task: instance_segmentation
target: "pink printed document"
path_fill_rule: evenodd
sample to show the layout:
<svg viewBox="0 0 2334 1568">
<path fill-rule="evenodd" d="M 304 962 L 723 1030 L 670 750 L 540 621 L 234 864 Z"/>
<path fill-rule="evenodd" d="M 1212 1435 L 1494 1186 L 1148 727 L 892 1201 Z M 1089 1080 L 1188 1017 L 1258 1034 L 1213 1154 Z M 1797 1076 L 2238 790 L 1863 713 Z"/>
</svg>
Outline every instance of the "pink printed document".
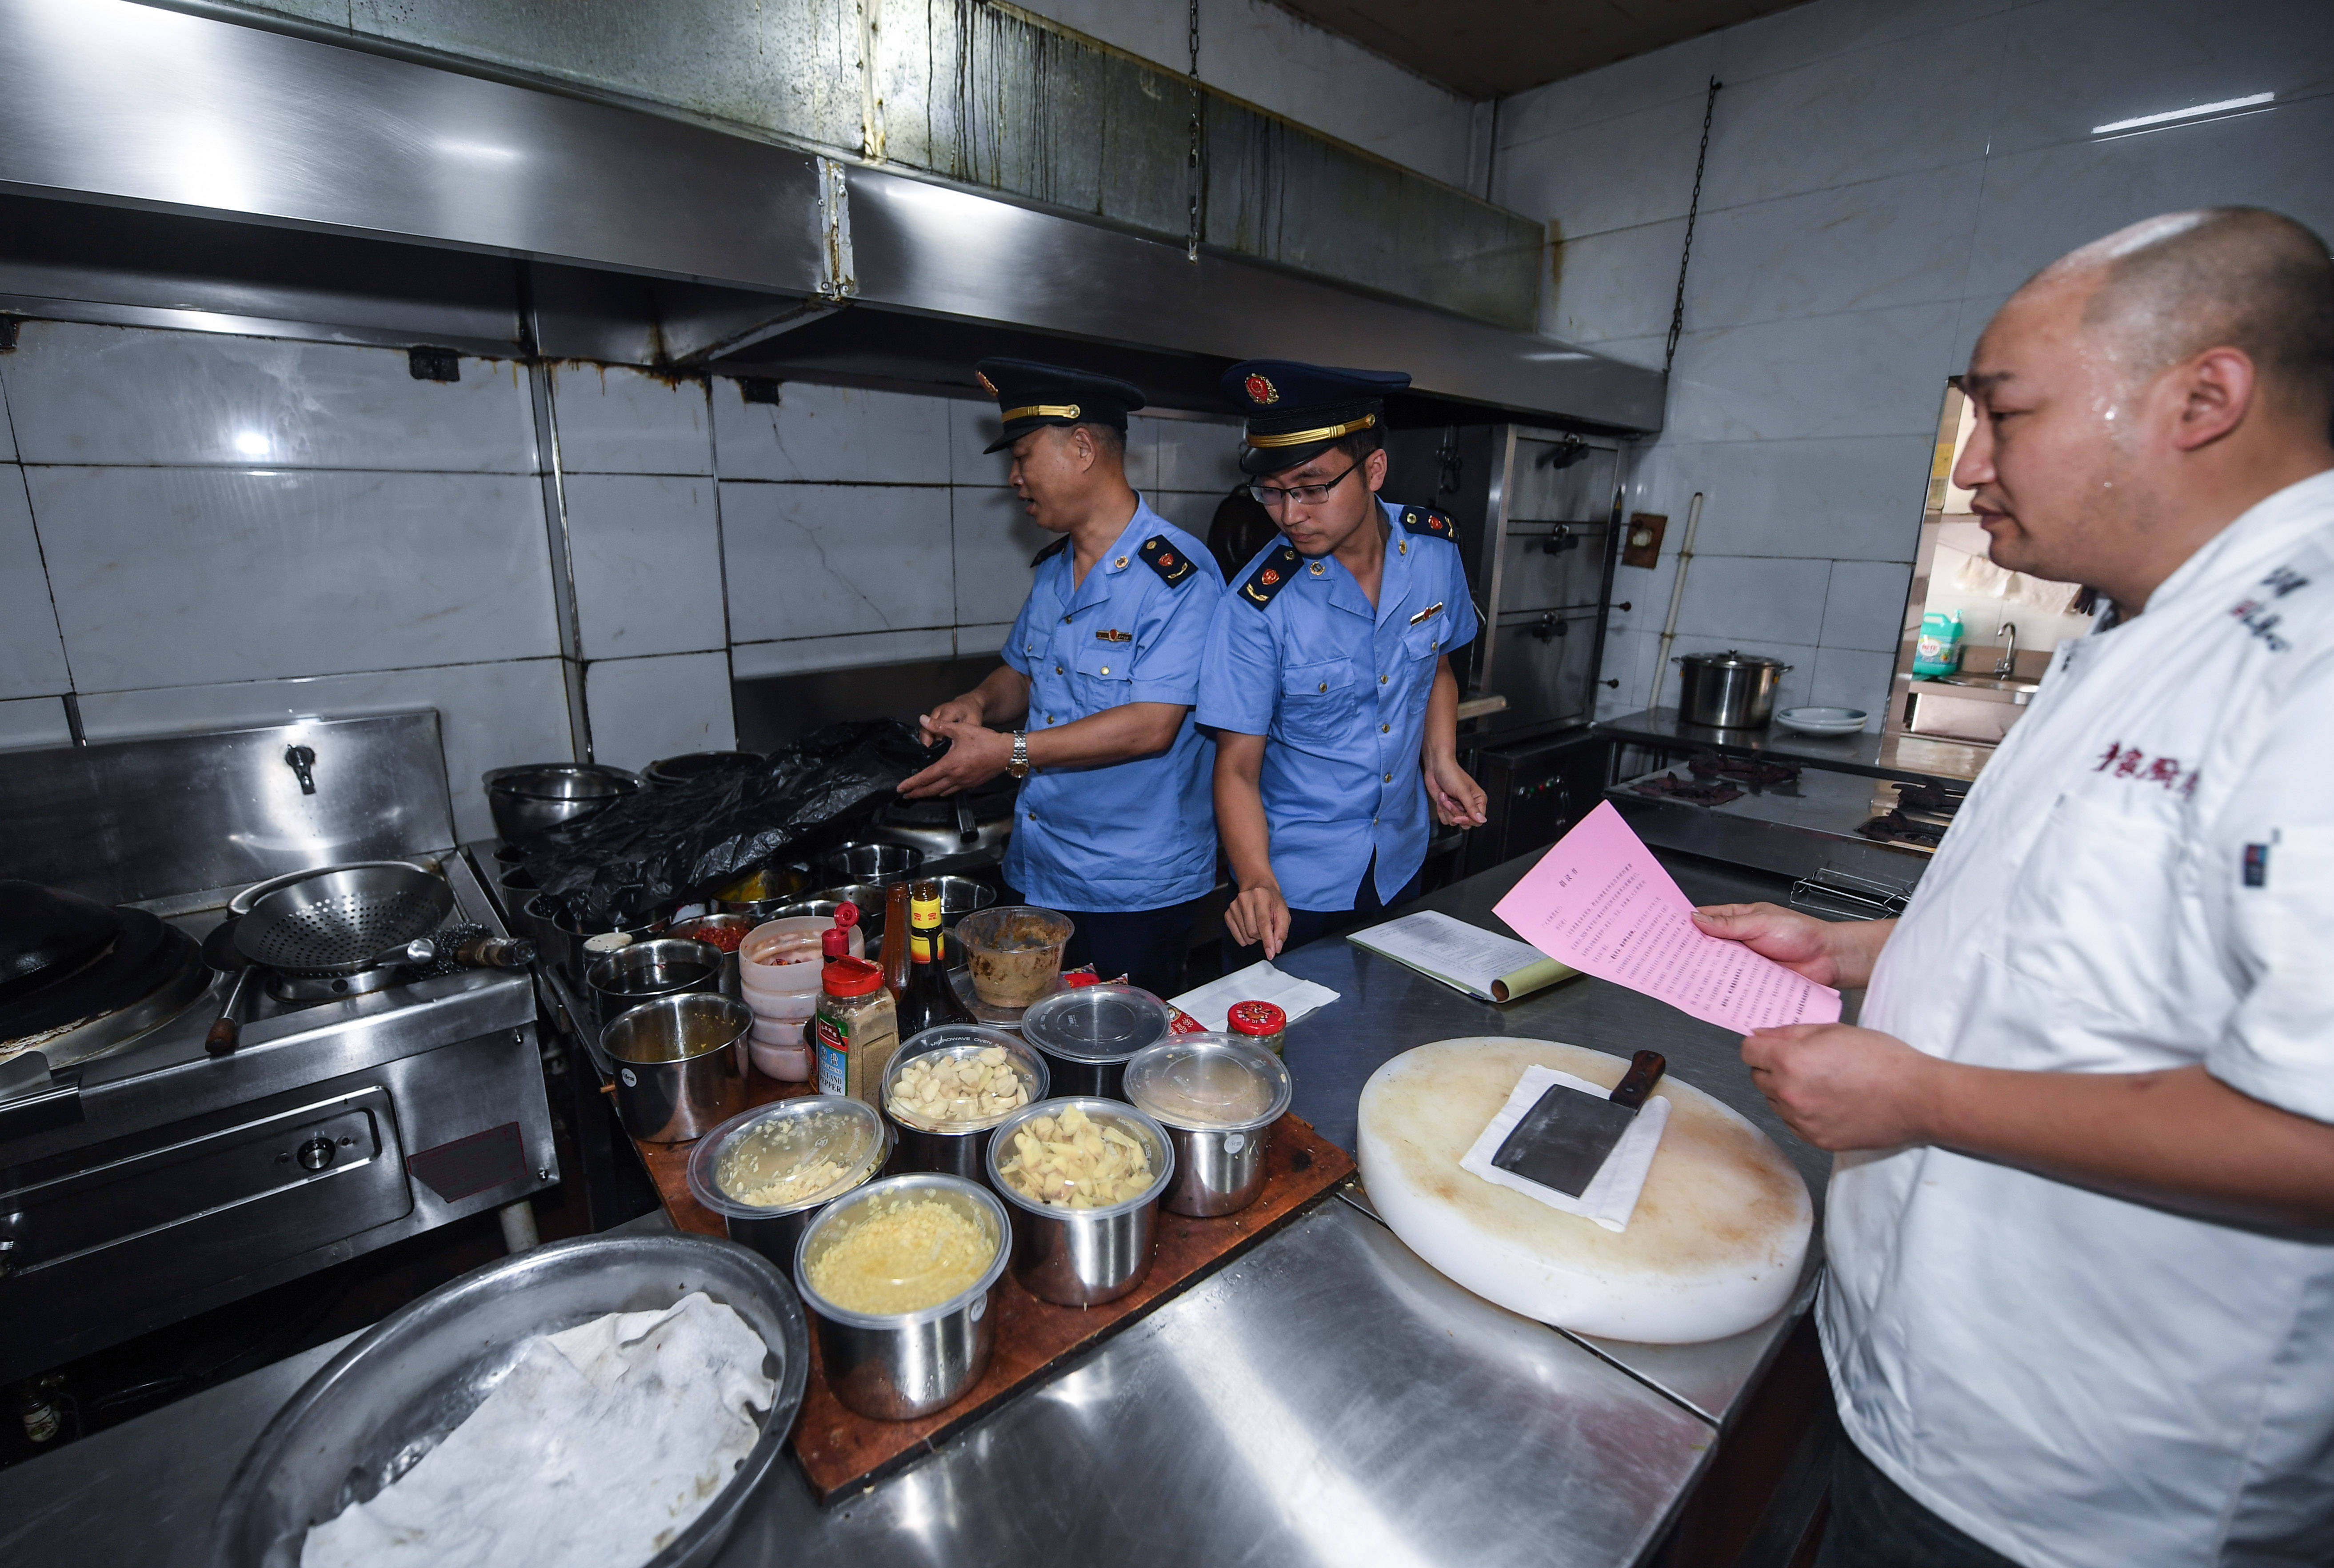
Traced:
<svg viewBox="0 0 2334 1568">
<path fill-rule="evenodd" d="M 1841 1008 L 1840 995 L 1735 942 L 1706 935 L 1691 920 L 1692 903 L 1608 800 L 1601 803 L 1550 850 L 1494 909 L 1508 924 L 1540 951 L 1566 965 L 1668 1003 L 1697 1018 L 1741 1032 L 1791 1024 L 1837 1022 Z"/>
</svg>

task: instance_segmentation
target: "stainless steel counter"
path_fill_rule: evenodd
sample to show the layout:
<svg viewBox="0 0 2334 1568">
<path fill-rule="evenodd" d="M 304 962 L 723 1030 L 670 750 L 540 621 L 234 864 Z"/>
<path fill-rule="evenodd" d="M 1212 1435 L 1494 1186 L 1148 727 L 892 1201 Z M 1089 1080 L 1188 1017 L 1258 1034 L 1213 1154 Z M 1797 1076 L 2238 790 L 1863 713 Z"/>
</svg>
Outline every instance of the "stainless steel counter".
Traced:
<svg viewBox="0 0 2334 1568">
<path fill-rule="evenodd" d="M 1488 1304 L 1431 1270 L 1354 1201 L 1333 1199 L 896 1477 L 823 1511 L 790 1464 L 776 1471 L 723 1554 L 723 1564 L 919 1564 L 1089 1558 L 1157 1563 L 1628 1565 L 1655 1544 L 1712 1457 L 1721 1427 L 1797 1315 L 1712 1347 L 1628 1347 L 1567 1336 Z M 319 1351 L 0 1474 L 0 1557 L 63 1564 L 196 1563 L 210 1509 L 238 1455 L 324 1353 Z M 1734 1059 L 1731 1038 L 1615 987 L 1584 980 L 1502 1008 L 1480 1005 L 1335 938 L 1285 957 L 1283 966 L 1339 989 L 1342 999 L 1290 1031 L 1301 1112 L 1350 1147 L 1358 1087 L 1378 1063 L 1413 1044 L 1466 1034 L 1539 1034 L 1612 1050 L 1650 1044 L 1670 1054 L 1673 1071 L 1775 1128 Z M 1477 919 L 1526 867 L 1519 861 L 1431 898 L 1426 904 Z M 1695 898 L 1770 897 L 1765 881 L 1681 867 L 1680 880 Z M 1785 1142 L 1815 1181 L 1823 1158 Z"/>
<path fill-rule="evenodd" d="M 1990 758 L 1993 747 L 1923 736 L 1859 732 L 1836 736 L 1808 736 L 1776 726 L 1760 729 L 1728 729 L 1684 722 L 1674 707 L 1660 707 L 1596 721 L 1594 732 L 1625 744 L 1652 746 L 1677 752 L 1712 750 L 1743 756 L 1769 758 L 1873 777 L 1918 782 L 1965 783 L 1973 779 Z"/>
</svg>

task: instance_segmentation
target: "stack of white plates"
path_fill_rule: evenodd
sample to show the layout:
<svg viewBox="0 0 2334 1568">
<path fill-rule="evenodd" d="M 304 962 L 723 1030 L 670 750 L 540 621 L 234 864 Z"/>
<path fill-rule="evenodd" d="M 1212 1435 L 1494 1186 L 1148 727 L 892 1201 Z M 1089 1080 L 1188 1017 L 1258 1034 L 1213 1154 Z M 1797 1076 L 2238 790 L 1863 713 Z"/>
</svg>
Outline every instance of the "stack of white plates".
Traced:
<svg viewBox="0 0 2334 1568">
<path fill-rule="evenodd" d="M 1775 715 L 1776 721 L 1788 728 L 1811 735 L 1835 736 L 1859 732 L 1864 729 L 1869 716 L 1866 710 L 1842 707 L 1804 706 L 1781 710 Z"/>
</svg>

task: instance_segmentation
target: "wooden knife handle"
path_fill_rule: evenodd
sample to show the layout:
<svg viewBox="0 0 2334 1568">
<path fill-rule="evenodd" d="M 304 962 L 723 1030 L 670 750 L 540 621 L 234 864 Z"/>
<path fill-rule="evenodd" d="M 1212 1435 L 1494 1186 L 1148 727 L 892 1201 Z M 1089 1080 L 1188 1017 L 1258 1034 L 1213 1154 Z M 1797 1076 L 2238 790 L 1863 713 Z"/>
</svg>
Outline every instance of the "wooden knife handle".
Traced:
<svg viewBox="0 0 2334 1568">
<path fill-rule="evenodd" d="M 1665 1058 L 1659 1053 L 1644 1049 L 1635 1053 L 1628 1072 L 1609 1096 L 1612 1102 L 1631 1110 L 1638 1110 L 1666 1071 Z"/>
</svg>

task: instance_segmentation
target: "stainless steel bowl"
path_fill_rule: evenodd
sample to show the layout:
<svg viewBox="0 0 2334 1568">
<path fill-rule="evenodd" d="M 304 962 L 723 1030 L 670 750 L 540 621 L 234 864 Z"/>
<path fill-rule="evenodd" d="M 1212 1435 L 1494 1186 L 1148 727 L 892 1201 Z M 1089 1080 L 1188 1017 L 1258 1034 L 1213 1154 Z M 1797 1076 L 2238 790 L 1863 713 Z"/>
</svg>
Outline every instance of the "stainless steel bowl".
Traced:
<svg viewBox="0 0 2334 1568">
<path fill-rule="evenodd" d="M 1218 1033 L 1172 1036 L 1138 1053 L 1125 1067 L 1125 1086 L 1129 1101 L 1165 1128 L 1175 1151 L 1175 1179 L 1162 1204 L 1172 1213 L 1205 1217 L 1230 1213 L 1252 1204 L 1264 1188 L 1270 1129 L 1289 1106 L 1294 1083 L 1281 1058 L 1239 1037 Z"/>
<path fill-rule="evenodd" d="M 700 1205 L 722 1217 L 728 1237 L 750 1247 L 783 1269 L 791 1271 L 803 1234 L 825 1207 L 874 1178 L 886 1166 L 894 1145 L 890 1126 L 873 1106 L 847 1097 L 814 1095 L 784 1100 L 748 1110 L 721 1124 L 692 1147 L 685 1173 L 690 1192 Z M 721 1162 L 737 1143 L 750 1136 L 771 1136 L 767 1130 L 816 1132 L 830 1140 L 825 1153 L 849 1168 L 845 1178 L 830 1189 L 801 1203 L 782 1207 L 749 1205 L 731 1197 L 719 1183 Z"/>
<path fill-rule="evenodd" d="M 585 982 L 589 967 L 584 951 L 584 943 L 593 936 L 619 932 L 637 941 L 652 938 L 666 928 L 668 917 L 661 914 L 643 919 L 625 927 L 603 921 L 578 921 L 555 895 L 543 895 L 540 900 L 530 900 L 526 909 L 531 919 L 540 915 L 559 940 L 545 944 L 545 948 L 557 954 L 563 970 L 579 984 Z"/>
<path fill-rule="evenodd" d="M 585 985 L 597 1022 L 604 1026 L 626 1011 L 656 998 L 700 992 L 719 992 L 722 970 L 720 951 L 694 941 L 661 938 L 642 941 L 637 940 L 588 964 Z"/>
<path fill-rule="evenodd" d="M 644 782 L 652 788 L 668 788 L 715 774 L 738 774 L 758 770 L 765 760 L 759 754 L 739 751 L 706 751 L 680 755 L 651 761 L 643 771 Z"/>
<path fill-rule="evenodd" d="M 777 1384 L 760 1435 L 743 1465 L 708 1508 L 643 1568 L 694 1568 L 715 1558 L 748 1501 L 778 1461 L 804 1393 L 809 1341 L 803 1310 L 783 1275 L 766 1260 L 731 1243 L 679 1233 L 593 1236 L 538 1246 L 474 1271 L 395 1312 L 352 1342 L 304 1384 L 266 1426 L 236 1470 L 213 1521 L 208 1557 L 212 1568 L 294 1568 L 308 1527 L 380 1491 L 471 1414 L 516 1361 L 526 1341 L 613 1313 L 661 1310 L 698 1290 L 737 1312 L 769 1349 L 763 1369 Z"/>
<path fill-rule="evenodd" d="M 719 913 L 695 917 L 672 923 L 666 934 L 671 938 L 702 942 L 705 934 L 718 930 L 735 931 L 740 940 L 760 923 L 747 914 Z M 726 950 L 707 942 L 722 959 L 719 990 L 724 995 L 744 1000 L 738 948 L 733 946 Z"/>
<path fill-rule="evenodd" d="M 777 864 L 760 867 L 715 890 L 710 901 L 714 912 L 745 914 L 757 923 L 775 918 L 785 906 L 803 897 L 815 880 L 806 864 Z"/>
<path fill-rule="evenodd" d="M 902 844 L 871 842 L 847 842 L 818 856 L 814 863 L 839 882 L 887 883 L 906 878 L 921 866 L 925 858 L 922 851 Z"/>
<path fill-rule="evenodd" d="M 1060 1305 L 1098 1305 L 1128 1294 L 1143 1283 L 1153 1262 L 1156 1210 L 1174 1178 L 1174 1149 L 1164 1129 L 1144 1113 L 1123 1102 L 1094 1097 L 1061 1097 L 1040 1101 L 1011 1114 L 995 1129 L 988 1154 L 986 1177 L 1013 1217 L 1015 1275 L 1032 1294 Z M 1111 1121 L 1144 1144 L 1155 1178 L 1144 1193 L 1114 1207 L 1083 1209 L 1061 1207 L 1025 1197 L 1012 1188 L 999 1169 L 1012 1153 L 1012 1136 L 1026 1122 L 1042 1115 L 1057 1115 L 1075 1105 L 1092 1120 Z"/>
<path fill-rule="evenodd" d="M 1044 1059 L 1020 1038 L 999 1029 L 974 1024 L 950 1024 L 925 1030 L 903 1043 L 886 1066 L 880 1088 L 885 1117 L 896 1132 L 895 1169 L 904 1171 L 937 1171 L 956 1175 L 977 1183 L 986 1180 L 988 1150 L 995 1127 L 1012 1112 L 1004 1112 L 985 1121 L 929 1126 L 901 1116 L 892 1109 L 894 1085 L 907 1063 L 935 1053 L 960 1056 L 992 1046 L 1005 1050 L 1023 1078 L 1030 1101 L 1045 1101 L 1049 1092 L 1049 1077 Z"/>
<path fill-rule="evenodd" d="M 891 884 L 873 883 L 854 883 L 817 890 L 785 908 L 780 913 L 789 916 L 814 914 L 829 919 L 842 903 L 848 901 L 856 907 L 869 957 L 873 957 L 882 938 Z"/>
<path fill-rule="evenodd" d="M 626 770 L 591 764 L 551 763 L 497 768 L 482 775 L 497 837 L 506 841 L 520 840 L 601 810 L 643 787 L 641 778 Z"/>
<path fill-rule="evenodd" d="M 909 1419 L 936 1411 L 957 1400 L 979 1380 L 989 1360 L 995 1330 L 990 1298 L 1010 1255 L 1008 1213 L 994 1196 L 975 1183 L 947 1174 L 917 1172 L 872 1183 L 828 1204 L 811 1223 L 797 1249 L 794 1277 L 816 1333 L 823 1373 L 838 1400 L 854 1411 L 880 1419 Z M 957 1206 L 996 1240 L 996 1255 L 974 1286 L 946 1302 L 911 1313 L 874 1314 L 849 1312 L 823 1298 L 810 1284 L 810 1266 L 869 1204 L 892 1198 L 933 1198 Z"/>
<path fill-rule="evenodd" d="M 955 876 L 941 876 L 934 879 L 940 885 L 943 929 L 951 929 L 967 914 L 994 906 L 999 896 L 995 889 L 969 878 Z"/>
<path fill-rule="evenodd" d="M 668 997 L 630 1009 L 602 1030 L 601 1044 L 615 1069 L 614 1096 L 620 1119 L 629 1135 L 646 1142 L 676 1143 L 697 1139 L 744 1109 L 748 1088 L 748 1040 L 754 1015 L 744 1004 L 718 995 L 692 994 Z"/>
<path fill-rule="evenodd" d="M 1153 994 L 1128 985 L 1105 984 L 1071 987 L 1041 998 L 1028 1006 L 1019 1022 L 1023 1037 L 1044 1054 L 1056 1093 L 1125 1100 L 1123 1083 L 1126 1063 L 1138 1052 L 1167 1036 L 1172 1015 L 1166 1005 Z"/>
</svg>

